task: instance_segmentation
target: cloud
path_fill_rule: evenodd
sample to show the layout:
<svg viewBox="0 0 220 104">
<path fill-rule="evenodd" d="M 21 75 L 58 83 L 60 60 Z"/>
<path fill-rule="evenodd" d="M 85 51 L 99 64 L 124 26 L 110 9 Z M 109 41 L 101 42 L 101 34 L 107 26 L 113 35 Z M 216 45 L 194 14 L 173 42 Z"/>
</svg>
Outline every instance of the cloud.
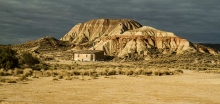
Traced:
<svg viewBox="0 0 220 104">
<path fill-rule="evenodd" d="M 1 15 L 0 24 L 0 32 L 1 30 L 0 39 L 0 44 L 9 44 L 22 43 L 31 40 L 38 39 L 45 36 L 52 36 L 59 39 L 67 33 L 72 27 L 78 23 L 87 21 L 92 19 L 103 18 L 126 18 L 133 19 L 137 21 L 143 25 L 151 26 L 161 30 L 174 32 L 177 35 L 195 42 L 201 41 L 202 42 L 207 42 L 220 43 L 218 36 L 220 32 L 218 28 L 220 25 L 219 19 L 220 15 L 219 11 L 220 9 L 219 5 L 219 1 L 215 0 L 186 0 L 182 1 L 176 0 L 89 0 L 48 0 L 0 0 L 0 17 Z"/>
</svg>

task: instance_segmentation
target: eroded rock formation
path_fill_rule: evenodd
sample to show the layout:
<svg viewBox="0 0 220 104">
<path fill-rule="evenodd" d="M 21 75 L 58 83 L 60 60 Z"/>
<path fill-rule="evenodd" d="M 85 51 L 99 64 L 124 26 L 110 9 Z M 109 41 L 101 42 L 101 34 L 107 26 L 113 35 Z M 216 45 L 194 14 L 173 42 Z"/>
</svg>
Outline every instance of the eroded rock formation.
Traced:
<svg viewBox="0 0 220 104">
<path fill-rule="evenodd" d="M 129 54 L 142 54 L 144 55 L 156 53 L 169 54 L 174 54 L 172 53 L 181 54 L 188 52 L 199 52 L 215 54 L 218 53 L 214 50 L 209 48 L 198 48 L 197 45 L 192 44 L 191 42 L 183 38 L 177 36 L 173 33 L 171 32 L 167 32 L 156 29 L 152 27 L 147 26 L 143 26 L 137 22 L 133 20 L 125 19 L 98 19 L 96 20 L 91 20 L 89 21 L 84 23 L 80 23 L 73 27 L 61 40 L 71 42 L 77 46 L 83 46 L 87 45 L 87 48 L 90 49 L 100 50 L 104 50 L 107 55 L 111 55 L 115 56 L 124 57 L 128 55 Z"/>
</svg>

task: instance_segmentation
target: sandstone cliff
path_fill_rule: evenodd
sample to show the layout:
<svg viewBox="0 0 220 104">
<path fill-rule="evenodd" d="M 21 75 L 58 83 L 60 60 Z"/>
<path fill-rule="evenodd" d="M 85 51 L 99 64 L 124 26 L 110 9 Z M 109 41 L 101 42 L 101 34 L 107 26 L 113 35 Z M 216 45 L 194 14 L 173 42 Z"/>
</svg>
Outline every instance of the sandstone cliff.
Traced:
<svg viewBox="0 0 220 104">
<path fill-rule="evenodd" d="M 89 41 L 93 41 L 98 38 L 106 36 L 111 36 L 111 35 L 123 33 L 125 31 L 135 29 L 141 27 L 141 25 L 137 22 L 133 20 L 125 19 L 111 19 L 113 20 L 105 19 L 99 19 L 95 20 L 91 20 L 85 23 L 80 23 L 73 27 L 61 40 L 65 41 L 69 41 L 75 44 L 79 44 L 84 43 Z"/>
<path fill-rule="evenodd" d="M 151 54 L 157 53 L 168 54 L 178 54 L 199 52 L 206 53 L 216 54 L 218 52 L 210 48 L 198 48 L 198 45 L 195 45 L 183 38 L 177 36 L 173 33 L 159 30 L 152 27 L 147 26 L 143 26 L 137 22 L 133 20 L 125 19 L 98 19 L 96 20 L 91 20 L 87 22 L 83 23 L 80 23 L 73 27 L 61 40 L 66 41 L 68 41 L 82 48 L 100 50 L 104 50 L 106 55 L 110 55 L 122 57 L 128 56 L 130 54 L 146 55 Z"/>
</svg>

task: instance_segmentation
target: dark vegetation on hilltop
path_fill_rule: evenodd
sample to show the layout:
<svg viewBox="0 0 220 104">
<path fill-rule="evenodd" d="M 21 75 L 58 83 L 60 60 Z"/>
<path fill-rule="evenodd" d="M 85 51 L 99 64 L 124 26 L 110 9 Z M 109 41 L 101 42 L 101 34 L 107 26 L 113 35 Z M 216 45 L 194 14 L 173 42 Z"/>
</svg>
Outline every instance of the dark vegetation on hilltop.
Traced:
<svg viewBox="0 0 220 104">
<path fill-rule="evenodd" d="M 3 68 L 8 69 L 13 68 L 18 66 L 18 58 L 16 56 L 17 52 L 16 54 L 16 51 L 12 50 L 10 47 L 6 47 L 0 46 L 0 68 Z"/>
<path fill-rule="evenodd" d="M 65 50 L 70 49 L 71 45 L 71 43 L 70 42 L 58 40 L 53 37 L 49 36 L 45 36 L 47 37 L 44 37 L 38 40 L 34 41 L 30 41 L 23 44 L 19 44 L 13 45 L 11 46 L 15 49 L 26 49 L 28 50 L 34 48 L 33 51 L 46 51 L 61 50 Z"/>
<path fill-rule="evenodd" d="M 3 68 L 7 70 L 12 69 L 16 67 L 21 67 L 25 65 L 28 67 L 31 67 L 35 65 L 35 64 L 39 64 L 40 63 L 39 59 L 33 56 L 31 55 L 33 54 L 26 52 L 22 52 L 19 56 L 15 50 L 11 49 L 11 47 L 7 46 L 0 46 L 0 68 Z"/>
<path fill-rule="evenodd" d="M 216 44 L 206 43 L 197 43 L 211 48 L 218 50 L 219 52 L 220 50 L 220 44 Z"/>
</svg>

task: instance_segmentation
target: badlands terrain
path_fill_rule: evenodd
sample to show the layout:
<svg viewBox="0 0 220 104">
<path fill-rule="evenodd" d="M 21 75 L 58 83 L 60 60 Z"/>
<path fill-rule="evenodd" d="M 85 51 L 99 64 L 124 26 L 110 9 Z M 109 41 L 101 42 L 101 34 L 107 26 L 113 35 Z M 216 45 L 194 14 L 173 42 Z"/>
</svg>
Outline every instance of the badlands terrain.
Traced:
<svg viewBox="0 0 220 104">
<path fill-rule="evenodd" d="M 50 36 L 43 37 L 40 39 L 27 42 L 22 44 L 6 45 L 0 47 L 9 47 L 16 51 L 17 58 L 24 52 L 28 52 L 40 60 L 40 63 L 27 67 L 27 65 L 22 65 L 19 67 L 11 69 L 0 68 L 0 103 L 13 104 L 63 104 L 151 104 L 162 104 L 166 103 L 183 104 L 220 104 L 220 65 L 219 44 L 207 44 L 193 43 L 171 32 L 168 32 L 148 26 L 143 26 L 136 21 L 128 19 L 97 19 L 81 23 L 76 25 L 60 39 L 56 39 Z M 87 62 L 73 61 L 72 57 L 74 53 L 80 50 L 103 50 L 105 53 L 105 61 Z"/>
</svg>

